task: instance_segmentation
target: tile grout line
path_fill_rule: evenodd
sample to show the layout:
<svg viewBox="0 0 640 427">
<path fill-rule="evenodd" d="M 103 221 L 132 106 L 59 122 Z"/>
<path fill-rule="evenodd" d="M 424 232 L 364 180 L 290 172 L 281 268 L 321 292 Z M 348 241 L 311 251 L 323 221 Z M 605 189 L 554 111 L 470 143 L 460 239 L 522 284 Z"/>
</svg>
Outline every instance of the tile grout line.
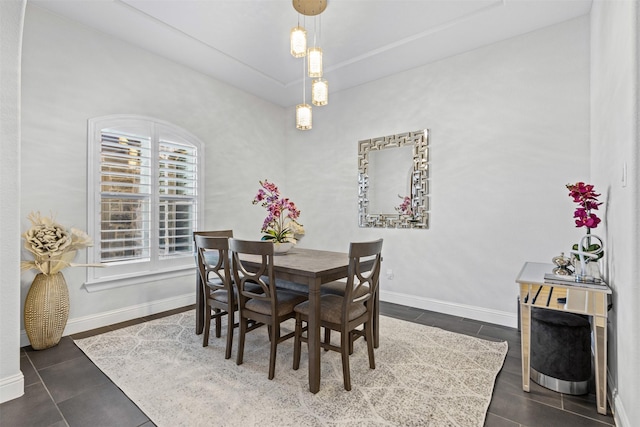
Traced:
<svg viewBox="0 0 640 427">
<path fill-rule="evenodd" d="M 538 400 L 531 398 L 533 397 L 527 396 L 524 398 L 529 399 L 539 404 L 568 413 L 574 416 L 578 416 L 582 418 L 596 422 L 600 424 L 604 427 L 605 426 L 610 426 L 615 427 L 615 424 L 611 424 L 591 417 L 587 415 L 582 414 L 570 410 L 564 409 L 564 404 L 563 400 L 565 395 L 559 392 L 560 396 L 561 407 L 557 407 L 548 403 Z"/>
<path fill-rule="evenodd" d="M 28 360 L 35 372 L 39 380 L 46 392 L 52 402 L 56 408 L 66 426 L 69 427 L 69 424 L 66 419 L 52 395 L 49 389 L 40 374 L 39 370 L 35 366 L 29 355 L 29 353 L 25 351 L 25 354 Z"/>
</svg>

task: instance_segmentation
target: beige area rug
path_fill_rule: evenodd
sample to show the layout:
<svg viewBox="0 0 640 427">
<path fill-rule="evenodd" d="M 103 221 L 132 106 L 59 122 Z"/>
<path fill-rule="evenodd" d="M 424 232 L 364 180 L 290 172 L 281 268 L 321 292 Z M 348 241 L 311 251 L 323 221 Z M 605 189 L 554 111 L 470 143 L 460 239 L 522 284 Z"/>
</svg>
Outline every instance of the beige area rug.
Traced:
<svg viewBox="0 0 640 427">
<path fill-rule="evenodd" d="M 368 369 L 366 342 L 358 339 L 351 359 L 352 392 L 344 391 L 340 355 L 335 352 L 322 352 L 321 390 L 315 395 L 308 391 L 306 347 L 304 343 L 300 370 L 292 370 L 293 339 L 279 344 L 275 379 L 268 381 L 268 336 L 264 327 L 249 333 L 246 341 L 244 363 L 238 367 L 235 362 L 237 338 L 235 333 L 232 359 L 224 360 L 225 339 L 212 336 L 208 347 L 202 347 L 202 336 L 195 335 L 195 310 L 75 341 L 76 345 L 159 426 L 439 426 L 482 426 L 491 398 L 496 376 L 502 367 L 507 350 L 507 342 L 492 342 L 383 316 L 380 321 L 380 346 L 375 352 L 376 370 Z M 293 320 L 283 324 L 284 330 L 293 330 Z"/>
</svg>

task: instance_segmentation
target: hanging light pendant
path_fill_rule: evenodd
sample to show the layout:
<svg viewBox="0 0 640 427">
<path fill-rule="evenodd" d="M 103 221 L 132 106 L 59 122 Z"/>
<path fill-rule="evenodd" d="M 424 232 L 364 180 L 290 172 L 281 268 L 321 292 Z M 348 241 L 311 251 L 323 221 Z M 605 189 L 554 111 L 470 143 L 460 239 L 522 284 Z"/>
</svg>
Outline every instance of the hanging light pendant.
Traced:
<svg viewBox="0 0 640 427">
<path fill-rule="evenodd" d="M 325 80 L 320 78 L 312 81 L 312 104 L 318 106 L 328 105 L 328 82 Z"/>
<path fill-rule="evenodd" d="M 299 25 L 291 29 L 290 38 L 291 55 L 296 58 L 304 57 L 306 55 L 307 47 L 307 34 L 305 29 Z"/>
<path fill-rule="evenodd" d="M 323 64 L 322 57 L 323 53 L 321 47 L 321 17 L 317 15 L 314 19 L 314 26 L 313 47 L 309 47 L 307 51 L 308 61 L 308 72 L 310 78 L 318 78 L 323 76 Z"/>
<path fill-rule="evenodd" d="M 308 74 L 310 78 L 315 78 L 322 77 L 323 72 L 322 61 L 322 49 L 318 47 L 308 48 L 308 54 L 307 52 L 308 60 Z"/>
<path fill-rule="evenodd" d="M 306 72 L 305 67 L 305 61 L 301 61 L 303 62 L 303 83 L 302 87 L 303 91 L 303 103 L 296 106 L 296 128 L 300 130 L 308 130 L 312 129 L 312 108 L 310 104 L 306 104 L 305 91 L 305 76 Z"/>
<path fill-rule="evenodd" d="M 322 55 L 322 49 L 316 43 L 316 36 L 318 32 L 314 29 L 313 47 L 307 47 L 307 38 L 306 31 L 298 22 L 298 26 L 293 28 L 290 33 L 291 53 L 293 57 L 300 58 L 308 55 L 307 61 L 303 60 L 303 103 L 296 106 L 296 128 L 300 130 L 308 130 L 312 129 L 312 106 L 306 103 L 305 92 L 305 80 L 307 73 L 310 78 L 316 78 L 312 82 L 312 104 L 320 106 L 328 104 L 328 85 L 327 81 L 321 78 L 323 74 Z M 306 16 L 315 16 L 321 14 L 326 8 L 327 4 L 327 0 L 292 0 L 294 9 L 300 14 Z"/>
<path fill-rule="evenodd" d="M 304 103 L 296 105 L 296 128 L 300 130 L 308 130 L 312 129 L 312 107 L 308 104 Z"/>
</svg>

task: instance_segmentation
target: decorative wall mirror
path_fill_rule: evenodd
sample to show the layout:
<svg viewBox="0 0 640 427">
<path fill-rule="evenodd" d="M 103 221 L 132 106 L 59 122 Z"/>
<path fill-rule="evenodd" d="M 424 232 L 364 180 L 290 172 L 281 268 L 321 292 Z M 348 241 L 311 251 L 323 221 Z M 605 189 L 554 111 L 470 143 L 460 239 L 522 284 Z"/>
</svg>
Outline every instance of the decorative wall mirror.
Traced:
<svg viewBox="0 0 640 427">
<path fill-rule="evenodd" d="M 428 228 L 428 143 L 429 133 L 428 129 L 359 141 L 358 169 L 359 207 L 359 227 L 406 228 Z"/>
</svg>

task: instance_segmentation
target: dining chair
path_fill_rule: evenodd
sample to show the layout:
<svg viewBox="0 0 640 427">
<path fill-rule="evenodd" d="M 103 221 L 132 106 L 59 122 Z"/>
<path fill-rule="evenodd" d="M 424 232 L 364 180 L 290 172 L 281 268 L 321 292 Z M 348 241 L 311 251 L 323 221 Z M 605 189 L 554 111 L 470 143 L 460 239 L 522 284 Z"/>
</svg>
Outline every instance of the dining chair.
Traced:
<svg viewBox="0 0 640 427">
<path fill-rule="evenodd" d="M 225 356 L 226 360 L 231 357 L 234 323 L 234 314 L 236 310 L 236 301 L 231 276 L 229 261 L 229 248 L 228 237 L 211 237 L 207 235 L 199 234 L 194 236 L 197 255 L 197 262 L 200 280 L 202 281 L 203 297 L 205 303 L 203 347 L 208 346 L 211 320 L 215 318 L 215 334 L 218 339 L 221 335 L 221 318 L 226 315 L 228 323 Z"/>
<path fill-rule="evenodd" d="M 227 342 L 224 356 L 228 360 L 231 356 L 234 328 L 240 326 L 235 321 L 235 313 L 237 309 L 237 290 L 234 285 L 230 267 L 229 246 L 229 237 L 217 237 L 227 235 L 230 231 L 222 232 L 207 232 L 199 233 L 194 236 L 198 265 L 198 276 L 202 282 L 204 306 L 204 322 L 203 347 L 208 347 L 211 320 L 215 319 L 215 334 L 218 339 L 221 335 L 221 318 L 227 315 Z M 249 325 L 249 331 L 263 325 L 252 321 Z M 252 290 L 257 293 L 262 292 L 259 286 L 251 286 Z"/>
<path fill-rule="evenodd" d="M 378 289 L 381 260 L 381 254 L 383 239 L 369 242 L 351 242 L 349 252 L 349 263 L 347 280 L 344 295 L 329 293 L 320 294 L 320 324 L 325 330 L 325 336 L 320 346 L 326 350 L 341 352 L 344 387 L 347 391 L 351 390 L 349 356 L 353 350 L 353 341 L 362 336 L 366 340 L 370 370 L 375 368 L 373 326 L 373 318 L 375 303 L 375 295 Z M 293 367 L 294 371 L 299 368 L 302 342 L 308 342 L 308 336 L 303 335 L 308 330 L 309 301 L 297 305 L 294 309 L 296 316 Z M 330 333 L 333 330 L 340 333 L 340 346 L 331 344 Z M 307 326 L 303 327 L 303 322 L 307 322 Z M 357 329 L 362 325 L 363 329 Z"/>
<path fill-rule="evenodd" d="M 270 339 L 269 371 L 268 378 L 273 379 L 275 372 L 277 345 L 282 342 L 294 336 L 294 332 L 281 336 L 280 324 L 285 320 L 295 317 L 294 307 L 308 298 L 305 296 L 277 288 L 273 267 L 274 248 L 272 242 L 266 241 L 249 241 L 230 238 L 229 245 L 232 255 L 232 267 L 235 284 L 238 290 L 239 326 L 239 341 L 236 361 L 237 365 L 243 364 L 243 358 L 245 339 L 250 320 L 267 325 Z M 258 268 L 248 268 L 242 258 L 248 255 L 258 257 L 260 264 Z M 259 285 L 261 293 L 256 293 L 252 286 Z"/>
<path fill-rule="evenodd" d="M 206 230 L 204 231 L 193 231 L 194 254 L 196 269 L 196 305 L 197 309 L 196 318 L 197 318 L 196 325 L 196 334 L 199 334 L 203 332 L 204 327 L 205 309 L 206 311 L 205 302 L 205 289 L 200 274 L 196 241 L 196 236 L 220 237 L 224 237 L 228 238 L 233 237 L 233 230 Z M 214 252 L 207 252 L 205 256 L 212 258 L 209 262 L 215 264 L 214 257 L 217 261 L 217 254 Z"/>
</svg>

